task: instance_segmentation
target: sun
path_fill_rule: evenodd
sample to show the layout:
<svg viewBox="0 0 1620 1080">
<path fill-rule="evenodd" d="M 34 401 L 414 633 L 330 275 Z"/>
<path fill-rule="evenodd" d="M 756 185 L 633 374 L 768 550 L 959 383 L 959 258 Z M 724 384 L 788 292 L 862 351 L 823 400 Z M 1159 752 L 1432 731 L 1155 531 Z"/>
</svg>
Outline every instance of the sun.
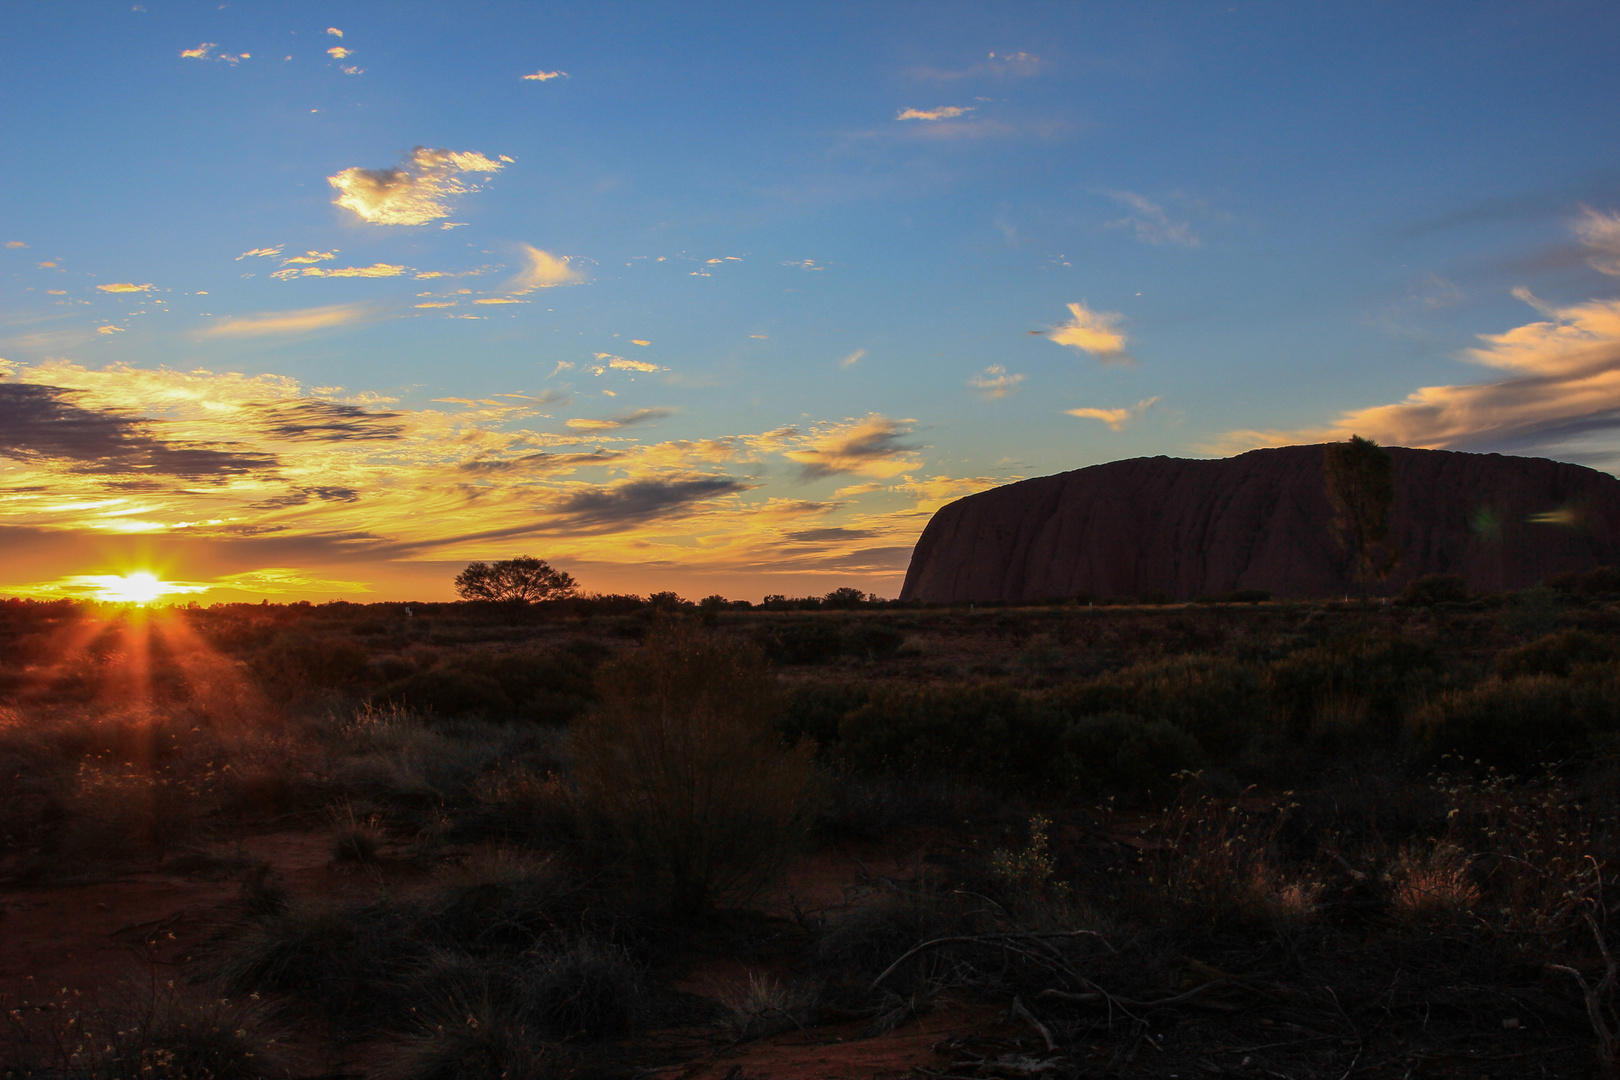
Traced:
<svg viewBox="0 0 1620 1080">
<path fill-rule="evenodd" d="M 118 603 L 146 604 L 174 590 L 150 572 L 138 571 L 119 577 L 107 576 L 95 599 Z"/>
</svg>

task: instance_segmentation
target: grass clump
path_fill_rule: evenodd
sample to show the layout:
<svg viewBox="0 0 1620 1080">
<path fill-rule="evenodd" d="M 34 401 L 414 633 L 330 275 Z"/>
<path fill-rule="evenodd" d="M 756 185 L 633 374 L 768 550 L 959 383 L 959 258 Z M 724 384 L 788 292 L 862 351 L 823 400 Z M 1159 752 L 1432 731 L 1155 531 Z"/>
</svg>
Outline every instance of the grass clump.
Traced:
<svg viewBox="0 0 1620 1080">
<path fill-rule="evenodd" d="M 809 743 L 785 748 L 774 724 L 779 706 L 775 681 L 758 649 L 714 638 L 693 627 L 676 622 L 651 634 L 638 652 L 604 665 L 598 685 L 602 705 L 573 730 L 573 776 L 583 812 L 608 826 L 630 862 L 644 902 L 678 915 L 691 915 L 715 903 L 738 901 L 751 895 L 775 873 L 808 830 L 820 795 Z"/>
</svg>

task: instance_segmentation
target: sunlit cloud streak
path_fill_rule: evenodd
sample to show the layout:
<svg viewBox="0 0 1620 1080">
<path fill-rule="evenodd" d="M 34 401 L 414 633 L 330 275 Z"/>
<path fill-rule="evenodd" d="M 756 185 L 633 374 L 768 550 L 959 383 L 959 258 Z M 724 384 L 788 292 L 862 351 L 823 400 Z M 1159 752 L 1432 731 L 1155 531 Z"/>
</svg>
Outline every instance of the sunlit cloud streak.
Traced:
<svg viewBox="0 0 1620 1080">
<path fill-rule="evenodd" d="M 1133 363 L 1133 359 L 1126 353 L 1127 337 L 1117 326 L 1124 316 L 1111 312 L 1093 311 L 1082 303 L 1067 304 L 1072 316 L 1068 322 L 1053 327 L 1046 332 L 1048 340 L 1060 345 L 1072 347 L 1088 353 L 1107 363 Z"/>
<path fill-rule="evenodd" d="M 1117 432 L 1123 430 L 1129 421 L 1140 416 L 1160 400 L 1158 396 L 1139 401 L 1135 406 L 1110 409 L 1091 407 L 1084 407 L 1065 410 L 1066 414 L 1078 418 L 1099 420 Z"/>
<path fill-rule="evenodd" d="M 139 293 L 151 291 L 151 283 L 137 284 L 125 282 L 123 283 L 112 283 L 95 286 L 99 291 L 116 294 Z"/>
<path fill-rule="evenodd" d="M 444 218 L 451 214 L 450 198 L 477 191 L 479 186 L 465 179 L 467 174 L 492 174 L 504 167 L 505 160 L 495 161 L 478 152 L 462 152 L 417 146 L 401 165 L 391 169 L 348 168 L 328 178 L 330 185 L 341 193 L 334 204 L 351 211 L 369 223 L 391 225 L 420 225 Z"/>
<path fill-rule="evenodd" d="M 256 257 L 272 257 L 281 255 L 283 245 L 277 245 L 270 247 L 254 248 L 244 252 L 236 257 L 235 261 L 240 261 L 247 258 Z"/>
<path fill-rule="evenodd" d="M 672 415 L 674 409 L 653 407 L 639 409 L 606 418 L 574 418 L 565 422 L 570 429 L 589 431 L 602 431 L 619 429 L 657 421 Z"/>
<path fill-rule="evenodd" d="M 804 435 L 791 428 L 779 434 L 783 456 L 799 465 L 801 478 L 810 480 L 845 474 L 881 477 L 895 476 L 917 465 L 916 446 L 903 442 L 911 433 L 912 420 L 889 418 L 875 413 L 861 419 L 851 419 L 840 423 L 817 425 Z"/>
<path fill-rule="evenodd" d="M 896 120 L 901 121 L 912 120 L 935 121 L 954 119 L 973 111 L 973 106 L 940 106 L 932 109 L 905 108 L 897 112 Z"/>
<path fill-rule="evenodd" d="M 203 336 L 218 337 L 246 337 L 304 333 L 356 324 L 375 318 L 380 313 L 374 305 L 355 303 L 256 314 L 251 316 L 227 317 L 202 331 Z"/>
<path fill-rule="evenodd" d="M 1471 450 L 1497 449 L 1556 455 L 1589 434 L 1620 428 L 1620 300 L 1593 300 L 1563 308 L 1540 305 L 1549 319 L 1519 326 L 1501 334 L 1480 335 L 1481 345 L 1463 352 L 1462 360 L 1511 373 L 1513 377 L 1493 382 L 1421 387 L 1399 402 L 1346 411 L 1327 426 L 1289 431 L 1236 431 L 1225 433 L 1215 445 L 1218 451 L 1344 439 L 1355 433 L 1385 444 L 1423 448 Z M 1534 300 L 1526 290 L 1517 290 L 1523 299 Z"/>
<path fill-rule="evenodd" d="M 522 80 L 543 82 L 559 78 L 569 78 L 568 73 L 557 70 L 550 71 L 548 72 L 542 69 L 534 73 L 521 76 Z"/>
<path fill-rule="evenodd" d="M 293 267 L 273 272 L 270 276 L 280 280 L 286 280 L 296 277 L 353 278 L 380 278 L 402 276 L 409 269 L 403 265 L 378 263 L 366 267 L 349 267 L 325 268 L 317 266 Z"/>
</svg>

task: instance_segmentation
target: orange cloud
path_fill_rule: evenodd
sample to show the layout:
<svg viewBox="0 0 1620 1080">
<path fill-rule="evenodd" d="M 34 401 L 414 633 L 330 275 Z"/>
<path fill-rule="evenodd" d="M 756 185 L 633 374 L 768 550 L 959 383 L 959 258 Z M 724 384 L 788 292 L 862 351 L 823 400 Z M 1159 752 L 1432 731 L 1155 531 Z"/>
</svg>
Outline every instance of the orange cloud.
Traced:
<svg viewBox="0 0 1620 1080">
<path fill-rule="evenodd" d="M 839 423 L 817 425 L 805 436 L 791 429 L 776 434 L 776 440 L 784 445 L 782 456 L 801 465 L 801 474 L 806 480 L 846 474 L 869 476 L 880 478 L 897 475 L 917 466 L 916 448 L 902 441 L 910 435 L 913 420 L 889 418 L 875 413 L 858 420 L 852 419 Z"/>
<path fill-rule="evenodd" d="M 451 211 L 448 199 L 478 190 L 478 186 L 464 179 L 467 173 L 495 173 L 504 167 L 503 162 L 492 160 L 480 153 L 416 147 L 402 165 L 392 169 L 372 170 L 355 167 L 344 170 L 328 178 L 329 185 L 341 192 L 334 204 L 352 211 L 368 223 L 393 225 L 419 225 L 447 217 Z"/>
<path fill-rule="evenodd" d="M 1126 408 L 1107 409 L 1088 407 L 1065 410 L 1066 414 L 1079 418 L 1094 419 L 1104 422 L 1114 431 L 1121 431 L 1129 421 L 1141 415 L 1159 400 L 1158 395 L 1138 402 L 1135 406 Z"/>
<path fill-rule="evenodd" d="M 910 120 L 936 121 L 961 117 L 972 111 L 974 107 L 948 106 L 940 106 L 933 109 L 904 108 L 897 113 L 896 119 L 901 121 Z"/>
<path fill-rule="evenodd" d="M 399 276 L 407 272 L 407 267 L 395 264 L 377 263 L 367 267 L 323 268 L 319 267 L 289 268 L 274 272 L 270 276 L 284 281 L 294 277 L 359 278 L 378 278 Z"/>
<path fill-rule="evenodd" d="M 524 75 L 520 78 L 530 81 L 546 81 L 558 78 L 569 78 L 568 73 L 554 70 L 549 72 L 540 70 L 534 73 Z"/>
<path fill-rule="evenodd" d="M 527 259 L 529 265 L 508 283 L 509 288 L 515 295 L 522 295 L 540 288 L 578 284 L 584 280 L 583 274 L 571 265 L 572 261 L 569 256 L 556 256 L 527 244 L 519 244 Z"/>
<path fill-rule="evenodd" d="M 1421 387 L 1399 402 L 1346 411 L 1327 426 L 1289 431 L 1229 431 L 1216 443 L 1217 451 L 1344 439 L 1354 433 L 1388 444 L 1424 448 L 1477 449 L 1494 448 L 1553 453 L 1580 443 L 1583 438 L 1620 427 L 1620 300 L 1594 300 L 1565 308 L 1547 308 L 1548 320 L 1529 323 L 1498 334 L 1480 335 L 1481 345 L 1463 352 L 1463 360 L 1510 373 L 1512 377 L 1492 382 Z M 1526 290 L 1516 290 L 1523 299 L 1534 300 Z"/>
<path fill-rule="evenodd" d="M 1058 344 L 1079 349 L 1107 362 L 1130 363 L 1131 359 L 1125 351 L 1127 336 L 1116 328 L 1123 317 L 1119 313 L 1093 311 L 1080 302 L 1067 305 L 1072 316 L 1070 321 L 1054 327 L 1047 332 L 1048 339 Z"/>
<path fill-rule="evenodd" d="M 118 294 L 148 292 L 152 287 L 150 283 L 136 285 L 135 283 L 113 283 L 95 286 L 100 291 Z"/>
<path fill-rule="evenodd" d="M 302 333 L 354 324 L 376 317 L 376 309 L 367 304 L 345 304 L 303 309 L 261 313 L 257 315 L 222 319 L 211 327 L 203 331 L 205 337 L 244 337 Z"/>
</svg>

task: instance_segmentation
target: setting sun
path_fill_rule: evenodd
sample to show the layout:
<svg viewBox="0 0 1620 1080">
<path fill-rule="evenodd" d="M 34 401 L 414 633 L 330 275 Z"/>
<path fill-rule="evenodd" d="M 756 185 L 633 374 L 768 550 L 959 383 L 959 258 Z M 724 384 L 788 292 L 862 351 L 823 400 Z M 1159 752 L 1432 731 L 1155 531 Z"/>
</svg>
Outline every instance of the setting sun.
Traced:
<svg viewBox="0 0 1620 1080">
<path fill-rule="evenodd" d="M 153 573 L 141 571 L 121 576 L 104 575 L 98 583 L 101 587 L 95 595 L 95 599 L 111 602 L 124 603 L 146 604 L 172 592 L 182 590 L 162 581 Z"/>
</svg>

